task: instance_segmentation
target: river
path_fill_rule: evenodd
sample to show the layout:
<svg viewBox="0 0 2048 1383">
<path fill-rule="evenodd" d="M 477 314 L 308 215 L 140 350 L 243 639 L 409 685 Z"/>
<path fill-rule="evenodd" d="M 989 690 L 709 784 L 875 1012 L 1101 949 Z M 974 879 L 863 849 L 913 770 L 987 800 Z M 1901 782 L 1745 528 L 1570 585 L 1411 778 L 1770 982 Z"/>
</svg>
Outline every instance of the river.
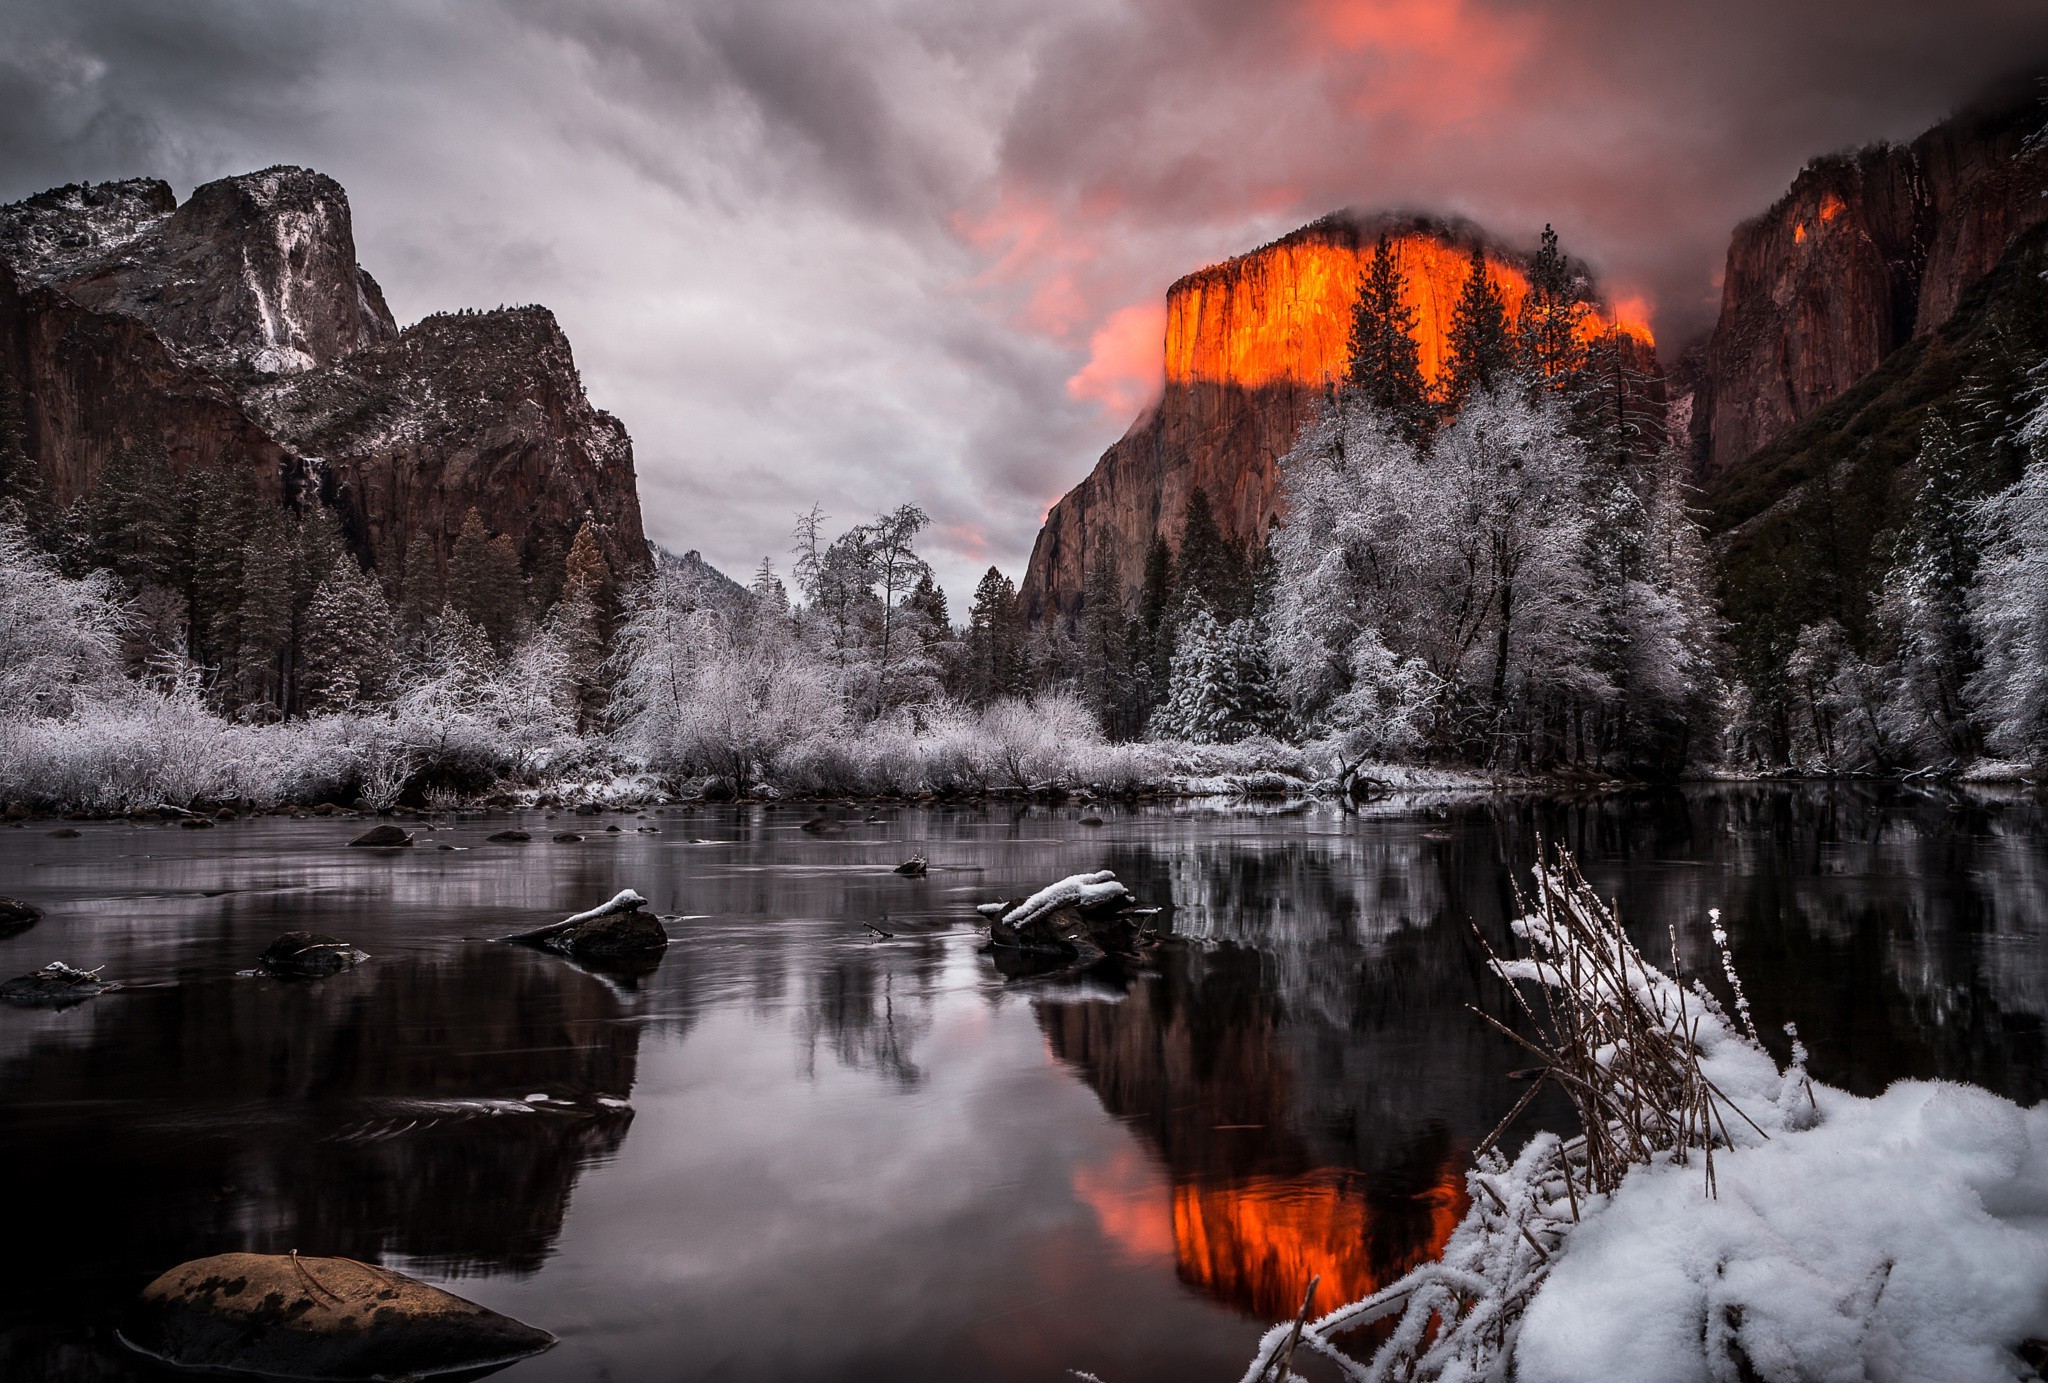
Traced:
<svg viewBox="0 0 2048 1383">
<path fill-rule="evenodd" d="M 1721 908 L 1758 1023 L 1782 1052 L 1781 1024 L 1797 1020 L 1817 1078 L 1868 1094 L 1903 1076 L 1968 1079 L 2030 1104 L 2048 1085 L 2048 815 L 2036 797 L 1744 784 L 1585 799 L 1416 798 L 1353 814 L 1203 806 L 1078 807 L 830 808 L 841 829 L 806 833 L 807 807 L 672 808 L 575 818 L 451 816 L 402 852 L 346 849 L 361 821 L 256 817 L 204 831 L 110 821 L 0 829 L 0 890 L 46 908 L 41 924 L 0 942 L 0 976 L 63 958 L 125 987 L 64 1012 L 0 1009 L 0 1160 L 11 1234 L 0 1302 L 0 1378 L 147 1379 L 113 1337 L 123 1302 L 177 1261 L 235 1249 L 345 1255 L 398 1267 L 559 1334 L 559 1346 L 496 1375 L 511 1380 L 1057 1380 L 1080 1368 L 1111 1382 L 1234 1377 L 1269 1320 L 1291 1313 L 1312 1271 L 1329 1306 L 1433 1253 L 1461 1212 L 1467 1154 L 1518 1095 L 1519 1052 L 1465 1010 L 1504 1005 L 1472 931 L 1503 947 L 1515 889 L 1540 837 L 1570 846 L 1651 955 L 1726 991 L 1705 910 Z M 972 905 L 1100 867 L 1172 910 L 1169 941 L 1144 971 L 1006 980 L 985 953 Z M 674 944 L 649 973 L 606 973 L 489 939 L 591 906 L 630 886 L 668 917 Z M 356 971 L 306 984 L 245 974 L 268 941 L 290 928 L 330 932 L 372 953 Z M 922 880 L 891 872 L 914 851 L 932 864 Z M 510 824 L 531 830 L 531 844 L 487 842 Z"/>
</svg>

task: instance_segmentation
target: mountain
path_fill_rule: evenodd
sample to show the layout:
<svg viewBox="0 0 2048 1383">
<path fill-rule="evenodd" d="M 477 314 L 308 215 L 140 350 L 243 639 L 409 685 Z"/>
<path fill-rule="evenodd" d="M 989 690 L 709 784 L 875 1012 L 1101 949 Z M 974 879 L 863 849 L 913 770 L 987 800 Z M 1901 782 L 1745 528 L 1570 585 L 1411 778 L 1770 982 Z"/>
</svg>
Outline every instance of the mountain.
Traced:
<svg viewBox="0 0 2048 1383">
<path fill-rule="evenodd" d="M 1029 620 L 1075 613 L 1092 544 L 1106 543 L 1119 560 L 1126 588 L 1135 585 L 1154 534 L 1177 535 L 1192 490 L 1205 490 L 1226 538 L 1258 543 L 1282 509 L 1277 463 L 1348 363 L 1348 336 L 1360 275 L 1382 231 L 1389 234 L 1414 312 L 1423 372 L 1432 382 L 1441 370 L 1451 317 L 1475 247 L 1486 247 L 1490 274 L 1513 312 L 1526 292 L 1525 256 L 1492 244 L 1471 224 L 1407 215 L 1373 216 L 1339 211 L 1247 254 L 1188 275 L 1168 288 L 1163 394 L 1099 460 L 1092 473 L 1053 506 L 1037 539 L 1019 593 Z M 1596 315 L 1589 329 L 1606 330 L 1609 318 Z M 1647 329 L 1630 328 L 1646 344 Z"/>
<path fill-rule="evenodd" d="M 65 506 L 91 493 L 111 457 L 128 450 L 156 453 L 175 476 L 218 465 L 245 471 L 265 497 L 297 506 L 319 499 L 335 507 L 361 557 L 391 563 L 421 533 L 444 561 L 470 507 L 493 534 L 510 535 L 527 565 L 560 554 L 587 518 L 615 572 L 648 569 L 629 438 L 622 423 L 588 403 L 566 337 L 541 307 L 433 316 L 401 331 L 372 276 L 357 263 L 349 201 L 339 183 L 308 169 L 281 167 L 207 183 L 180 205 L 165 182 L 147 179 L 59 188 L 0 208 L 0 371 L 21 397 L 28 455 L 38 464 L 48 501 Z"/>
<path fill-rule="evenodd" d="M 1907 343 L 1929 338 L 1949 319 L 1970 288 L 1998 264 L 2019 235 L 2048 218 L 2048 153 L 2040 95 L 2032 83 L 1990 96 L 1903 145 L 1882 144 L 1810 162 L 1776 205 L 1735 229 L 1727 256 L 1719 319 L 1709 339 L 1693 413 L 1694 438 L 1704 475 L 1712 484 L 1845 392 Z"/>
</svg>

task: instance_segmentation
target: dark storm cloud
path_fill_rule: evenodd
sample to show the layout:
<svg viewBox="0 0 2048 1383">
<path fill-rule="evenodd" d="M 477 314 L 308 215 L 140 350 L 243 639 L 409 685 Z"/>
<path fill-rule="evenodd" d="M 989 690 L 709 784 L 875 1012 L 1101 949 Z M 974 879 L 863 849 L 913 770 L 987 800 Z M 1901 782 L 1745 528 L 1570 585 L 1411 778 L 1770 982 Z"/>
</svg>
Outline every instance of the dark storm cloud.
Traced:
<svg viewBox="0 0 2048 1383">
<path fill-rule="evenodd" d="M 15 0 L 0 15 L 0 197 L 71 180 L 155 173 L 179 186 L 280 161 L 319 166 L 351 189 L 360 251 L 404 318 L 445 307 L 542 300 L 563 318 L 596 401 L 623 416 L 635 436 L 650 532 L 736 569 L 784 548 L 792 514 L 817 499 L 843 520 L 910 498 L 935 514 L 935 546 L 957 601 L 986 561 L 1019 568 L 1045 505 L 1080 477 L 1157 380 L 1158 301 L 1171 279 L 1341 205 L 1418 207 L 1468 214 L 1509 240 L 1528 241 L 1547 220 L 1618 289 L 1648 295 L 1667 348 L 1711 321 L 1715 277 L 1732 223 L 1769 203 L 1808 156 L 1881 137 L 1907 138 L 1996 76 L 2048 54 L 2048 6 L 2030 2 L 1651 5 L 1604 0 L 983 0 L 452 0 L 439 4 Z"/>
</svg>

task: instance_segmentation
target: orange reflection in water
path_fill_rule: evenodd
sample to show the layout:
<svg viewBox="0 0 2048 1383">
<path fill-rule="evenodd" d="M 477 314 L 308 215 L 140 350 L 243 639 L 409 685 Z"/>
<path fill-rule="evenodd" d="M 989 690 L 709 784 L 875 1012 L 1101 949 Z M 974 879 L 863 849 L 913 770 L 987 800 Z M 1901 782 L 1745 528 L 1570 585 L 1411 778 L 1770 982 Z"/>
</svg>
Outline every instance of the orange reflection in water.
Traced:
<svg viewBox="0 0 2048 1383">
<path fill-rule="evenodd" d="M 1359 1174 L 1329 1167 L 1295 1175 L 1261 1175 L 1225 1184 L 1168 1183 L 1164 1170 L 1129 1148 L 1107 1162 L 1076 1167 L 1073 1188 L 1121 1256 L 1133 1262 L 1173 1262 L 1180 1277 L 1214 1297 L 1263 1316 L 1278 1318 L 1296 1311 L 1310 1275 L 1320 1276 L 1317 1301 L 1323 1310 L 1365 1295 L 1417 1264 L 1438 1256 L 1469 1204 L 1461 1174 L 1450 1165 L 1420 1195 L 1374 1204 Z"/>
<path fill-rule="evenodd" d="M 1313 386 L 1342 377 L 1347 364 L 1349 331 L 1360 277 L 1374 251 L 1371 243 L 1356 249 L 1307 238 L 1276 245 L 1183 279 L 1169 297 L 1166 336 L 1166 374 L 1169 382 L 1211 381 L 1251 386 L 1282 382 Z M 1445 369 L 1448 337 L 1455 306 L 1470 271 L 1470 250 L 1425 233 L 1407 233 L 1391 241 L 1406 284 L 1404 299 L 1413 312 L 1422 373 L 1433 384 Z M 1617 328 L 1648 346 L 1655 343 L 1646 320 L 1625 310 L 1613 315 L 1589 311 L 1580 331 L 1589 340 Z M 1514 317 L 1527 293 L 1527 279 L 1515 266 L 1489 259 L 1488 274 Z"/>
<path fill-rule="evenodd" d="M 1414 1212 L 1390 1216 L 1387 1207 L 1370 1205 L 1359 1176 L 1321 1168 L 1295 1177 L 1264 1176 L 1227 1186 L 1184 1185 L 1175 1187 L 1173 1219 L 1181 1274 L 1215 1295 L 1276 1319 L 1296 1312 L 1311 1274 L 1321 1277 L 1316 1300 L 1322 1311 L 1366 1295 L 1412 1267 L 1439 1255 L 1468 1203 L 1461 1176 L 1449 1168 L 1437 1184 L 1415 1198 Z"/>
</svg>

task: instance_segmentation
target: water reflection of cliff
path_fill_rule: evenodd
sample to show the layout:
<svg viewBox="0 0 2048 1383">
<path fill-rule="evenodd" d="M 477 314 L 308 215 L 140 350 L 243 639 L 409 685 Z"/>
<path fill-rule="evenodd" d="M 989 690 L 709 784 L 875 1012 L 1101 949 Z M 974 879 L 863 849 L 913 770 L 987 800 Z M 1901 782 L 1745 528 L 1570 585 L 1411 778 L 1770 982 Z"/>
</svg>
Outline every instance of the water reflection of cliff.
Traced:
<svg viewBox="0 0 2048 1383">
<path fill-rule="evenodd" d="M 242 977 L 126 992 L 101 999 L 89 1040 L 33 1046 L 0 1070 L 0 1178 L 13 1189 L 9 1236 L 17 1245 L 63 1244 L 61 1270 L 14 1268 L 0 1335 L 0 1376 L 36 1377 L 43 1326 L 120 1300 L 157 1272 L 187 1258 L 231 1250 L 314 1252 L 420 1265 L 445 1273 L 536 1270 L 558 1234 L 580 1170 L 615 1153 L 627 1131 L 639 1038 L 613 988 L 557 959 L 506 947 L 475 947 L 454 961 L 390 960 L 309 986 Z M 74 1361 L 79 1376 L 127 1377 L 118 1351 L 108 1349 L 94 1370 Z M 135 1160 L 138 1138 L 150 1149 L 146 1165 Z"/>
<path fill-rule="evenodd" d="M 1361 1144 L 1349 1090 L 1318 1088 L 1348 1063 L 1304 1063 L 1302 1051 L 1320 1044 L 1352 1045 L 1345 1029 L 1326 1026 L 1318 1013 L 1297 1020 L 1273 986 L 1271 958 L 1247 947 L 1225 944 L 1208 949 L 1174 948 L 1163 954 L 1159 974 L 1139 980 L 1121 1001 L 1043 1002 L 1036 1010 L 1054 1054 L 1079 1070 L 1110 1113 L 1130 1123 L 1165 1163 L 1165 1179 L 1083 1168 L 1075 1188 L 1113 1239 L 1142 1252 L 1148 1243 L 1169 1243 L 1180 1277 L 1220 1299 L 1265 1317 L 1292 1313 L 1311 1274 L 1323 1277 L 1318 1297 L 1326 1306 L 1364 1293 L 1438 1252 L 1464 1207 L 1462 1164 L 1468 1134 L 1426 1099 L 1412 1102 L 1407 1118 L 1377 1122 Z"/>
</svg>

